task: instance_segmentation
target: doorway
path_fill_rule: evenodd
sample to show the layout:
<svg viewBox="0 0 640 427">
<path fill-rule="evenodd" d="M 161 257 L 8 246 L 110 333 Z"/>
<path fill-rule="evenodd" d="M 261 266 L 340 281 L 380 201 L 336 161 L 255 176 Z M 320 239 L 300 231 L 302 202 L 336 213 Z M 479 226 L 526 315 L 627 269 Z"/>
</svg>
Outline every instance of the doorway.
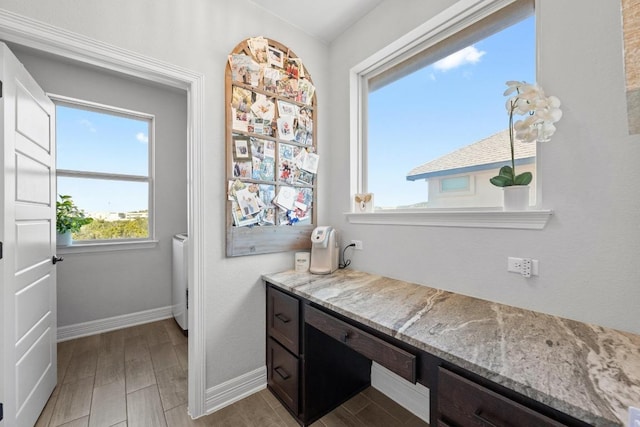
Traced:
<svg viewBox="0 0 640 427">
<path fill-rule="evenodd" d="M 70 58 L 83 63 L 95 65 L 111 71 L 115 71 L 152 82 L 187 91 L 187 119 L 188 135 L 187 139 L 188 175 L 189 186 L 187 191 L 188 209 L 188 229 L 191 251 L 188 272 L 190 286 L 189 299 L 189 411 L 192 416 L 197 417 L 205 413 L 205 376 L 206 361 L 204 335 L 203 293 L 205 279 L 201 230 L 204 219 L 203 208 L 204 200 L 202 179 L 203 165 L 203 101 L 204 95 L 203 78 L 201 74 L 160 62 L 154 59 L 140 56 L 116 47 L 102 44 L 98 45 L 92 40 L 30 19 L 6 12 L 0 10 L 0 39 L 34 49 L 45 50 L 49 53 L 65 58 Z"/>
</svg>

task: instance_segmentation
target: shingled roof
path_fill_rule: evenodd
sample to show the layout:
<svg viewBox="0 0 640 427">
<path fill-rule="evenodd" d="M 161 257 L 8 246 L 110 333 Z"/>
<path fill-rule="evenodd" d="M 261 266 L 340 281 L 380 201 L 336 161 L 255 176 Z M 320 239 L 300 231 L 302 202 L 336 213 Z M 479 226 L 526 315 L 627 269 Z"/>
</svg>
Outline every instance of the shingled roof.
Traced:
<svg viewBox="0 0 640 427">
<path fill-rule="evenodd" d="M 461 173 L 498 168 L 511 159 L 508 129 L 466 146 L 415 168 L 408 173 L 406 179 L 412 181 L 440 176 L 452 175 Z M 524 143 L 516 141 L 515 152 L 516 165 L 533 163 L 536 153 L 536 143 Z"/>
</svg>

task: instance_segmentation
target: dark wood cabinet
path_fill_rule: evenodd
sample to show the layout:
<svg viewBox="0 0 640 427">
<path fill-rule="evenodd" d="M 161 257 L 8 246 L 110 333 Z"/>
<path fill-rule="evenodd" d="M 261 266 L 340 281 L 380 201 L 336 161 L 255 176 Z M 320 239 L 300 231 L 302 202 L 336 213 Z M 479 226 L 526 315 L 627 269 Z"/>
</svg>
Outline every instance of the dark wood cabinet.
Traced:
<svg viewBox="0 0 640 427">
<path fill-rule="evenodd" d="M 313 307 L 308 307 L 305 311 L 305 322 L 331 337 L 342 342 L 343 344 L 366 357 L 376 362 L 412 383 L 416 383 L 416 356 L 366 332 L 348 323 L 341 321 L 330 315 Z"/>
<path fill-rule="evenodd" d="M 518 403 L 481 385 L 441 367 L 439 371 L 438 390 L 438 425 L 442 426 L 457 427 L 556 427 L 567 426 L 545 416 L 540 413 Z"/>
<path fill-rule="evenodd" d="M 266 323 L 267 373 L 268 387 L 303 427 L 309 425 L 370 385 L 371 363 L 375 361 L 408 381 L 420 383 L 430 389 L 430 400 L 423 403 L 430 407 L 430 425 L 442 427 L 586 427 L 585 423 L 507 388 L 379 331 L 267 283 L 267 316 Z"/>
<path fill-rule="evenodd" d="M 293 354 L 297 355 L 299 353 L 300 333 L 300 301 L 293 297 L 269 287 L 268 295 L 267 314 L 267 323 L 268 335 L 272 337 L 279 342 Z"/>
<path fill-rule="evenodd" d="M 371 360 L 348 347 L 341 342 L 304 322 L 304 311 L 311 309 L 308 303 L 271 286 L 267 286 L 267 379 L 268 387 L 303 427 L 309 425 L 370 385 Z"/>
<path fill-rule="evenodd" d="M 276 341 L 270 337 L 267 342 L 267 360 L 268 374 L 267 372 L 269 386 L 291 411 L 297 412 L 299 407 L 299 359 L 294 355 L 290 353 Z"/>
</svg>

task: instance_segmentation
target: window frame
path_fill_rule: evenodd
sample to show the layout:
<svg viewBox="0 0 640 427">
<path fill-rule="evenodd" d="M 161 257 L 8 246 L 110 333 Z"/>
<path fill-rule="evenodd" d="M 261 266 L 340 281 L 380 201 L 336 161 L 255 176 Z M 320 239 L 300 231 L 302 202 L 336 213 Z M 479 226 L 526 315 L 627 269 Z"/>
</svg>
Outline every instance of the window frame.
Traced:
<svg viewBox="0 0 640 427">
<path fill-rule="evenodd" d="M 539 29 L 538 8 L 538 0 L 461 0 L 369 57 L 350 69 L 350 195 L 368 192 L 367 185 L 368 168 L 367 163 L 367 128 L 368 82 L 371 77 L 376 76 L 450 37 L 454 36 L 482 20 L 498 13 L 504 12 L 508 6 L 524 8 L 529 4 L 533 5 L 536 18 L 536 28 Z M 506 212 L 498 208 L 433 208 L 376 210 L 372 213 L 345 212 L 350 223 L 361 224 L 475 227 L 502 228 L 543 229 L 552 214 L 551 210 L 540 208 L 540 186 L 537 186 L 536 206 L 527 211 L 515 212 Z"/>
<path fill-rule="evenodd" d="M 57 107 L 62 106 L 104 114 L 114 115 L 137 120 L 144 120 L 149 122 L 148 149 L 148 169 L 147 176 L 104 172 L 96 172 L 62 169 L 56 168 L 56 195 L 58 177 L 97 179 L 111 181 L 147 183 L 148 187 L 148 236 L 143 238 L 108 239 L 98 240 L 76 240 L 72 246 L 56 248 L 58 253 L 92 252 L 98 252 L 137 249 L 153 248 L 158 244 L 155 228 L 155 115 L 109 105 L 56 94 L 47 94 Z M 58 142 L 56 140 L 56 152 Z"/>
</svg>

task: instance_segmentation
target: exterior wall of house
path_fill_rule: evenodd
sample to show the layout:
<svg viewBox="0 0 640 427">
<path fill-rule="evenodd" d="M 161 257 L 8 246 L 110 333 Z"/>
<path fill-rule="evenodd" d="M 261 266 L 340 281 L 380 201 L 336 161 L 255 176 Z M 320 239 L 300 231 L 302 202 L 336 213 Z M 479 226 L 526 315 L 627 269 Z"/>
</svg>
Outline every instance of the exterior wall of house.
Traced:
<svg viewBox="0 0 640 427">
<path fill-rule="evenodd" d="M 640 251 L 640 228 L 637 224 L 640 201 L 635 188 L 640 176 L 637 160 L 640 156 L 640 135 L 628 135 L 620 2 L 568 0 L 561 2 L 538 1 L 538 80 L 547 93 L 558 96 L 563 104 L 564 117 L 557 125 L 558 130 L 549 143 L 540 144 L 537 159 L 538 184 L 541 195 L 540 206 L 554 211 L 550 221 L 542 231 L 443 227 L 380 226 L 350 224 L 342 213 L 349 211 L 352 197 L 349 193 L 349 69 L 450 5 L 446 0 L 431 1 L 407 0 L 399 7 L 398 2 L 387 0 L 332 43 L 330 84 L 332 104 L 331 116 L 330 159 L 333 169 L 329 191 L 333 196 L 330 223 L 342 231 L 343 243 L 354 239 L 363 240 L 364 250 L 352 253 L 352 268 L 389 276 L 494 301 L 633 332 L 640 333 L 637 303 L 640 299 L 640 272 L 636 260 Z M 506 271 L 508 256 L 535 258 L 540 261 L 540 276 L 527 279 Z"/>
<path fill-rule="evenodd" d="M 453 175 L 434 178 L 426 180 L 428 187 L 428 199 L 427 207 L 432 208 L 438 208 L 497 207 L 502 206 L 502 189 L 490 184 L 489 179 L 497 175 L 498 170 L 491 170 L 467 174 Z M 441 179 L 446 178 L 458 177 L 459 176 L 470 176 L 470 189 L 467 191 L 441 192 Z M 517 174 L 529 171 L 535 175 L 535 164 L 517 166 Z M 536 186 L 534 180 L 530 186 L 530 203 L 535 205 Z"/>
</svg>

